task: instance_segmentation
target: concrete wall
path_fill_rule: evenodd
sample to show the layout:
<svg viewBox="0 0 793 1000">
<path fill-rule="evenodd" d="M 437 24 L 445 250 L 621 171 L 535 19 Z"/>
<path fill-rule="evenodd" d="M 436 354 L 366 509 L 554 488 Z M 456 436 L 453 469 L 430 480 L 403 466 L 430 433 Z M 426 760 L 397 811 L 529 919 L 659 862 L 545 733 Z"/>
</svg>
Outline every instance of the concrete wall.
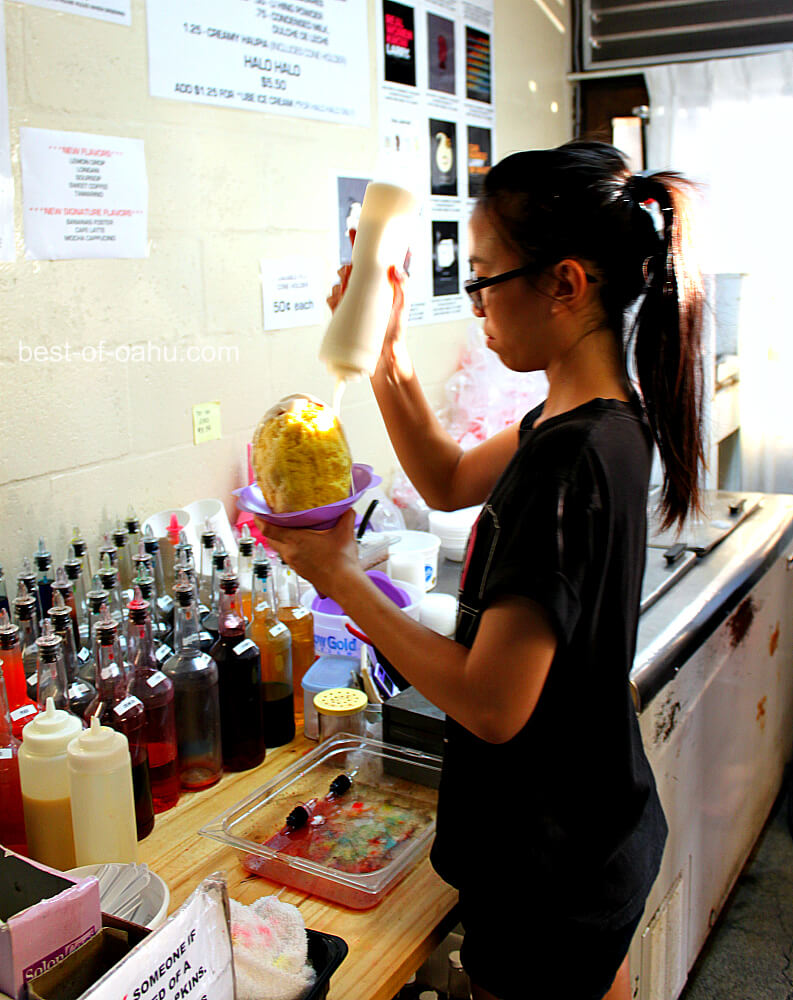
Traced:
<svg viewBox="0 0 793 1000">
<path fill-rule="evenodd" d="M 132 505 L 140 517 L 202 497 L 219 496 L 233 517 L 231 490 L 244 483 L 245 445 L 261 413 L 284 393 L 307 390 L 329 400 L 333 384 L 315 356 L 324 325 L 272 333 L 263 332 L 259 260 L 288 254 L 311 255 L 333 246 L 334 206 L 329 203 L 329 170 L 364 177 L 373 170 L 378 147 L 376 128 L 356 128 L 153 98 L 148 93 L 146 19 L 144 0 L 133 0 L 130 28 L 14 2 L 5 2 L 10 120 L 18 246 L 15 263 L 0 263 L 0 559 L 10 580 L 42 535 L 58 564 L 65 558 L 72 525 L 78 524 L 92 546 Z M 23 126 L 143 138 L 149 187 L 149 257 L 137 260 L 26 261 L 22 241 L 19 129 Z M 568 24 L 568 9 L 557 0 L 495 0 L 494 36 L 497 158 L 520 147 L 556 145 L 571 136 L 567 81 L 569 35 L 553 23 Z M 29 348 L 68 342 L 74 346 L 151 344 L 156 348 L 195 345 L 207 348 L 207 358 L 231 346 L 237 360 L 213 363 L 21 362 L 19 341 Z M 355 460 L 372 463 L 388 484 L 395 463 L 367 382 L 347 389 L 342 412 Z M 418 327 L 408 335 L 416 366 L 431 399 L 440 403 L 444 383 L 454 369 L 469 321 Z M 223 439 L 195 447 L 192 436 L 191 406 L 210 400 L 221 401 Z M 370 2 L 371 122 L 376 123 L 375 2 Z M 335 266 L 329 259 L 328 288 Z"/>
</svg>

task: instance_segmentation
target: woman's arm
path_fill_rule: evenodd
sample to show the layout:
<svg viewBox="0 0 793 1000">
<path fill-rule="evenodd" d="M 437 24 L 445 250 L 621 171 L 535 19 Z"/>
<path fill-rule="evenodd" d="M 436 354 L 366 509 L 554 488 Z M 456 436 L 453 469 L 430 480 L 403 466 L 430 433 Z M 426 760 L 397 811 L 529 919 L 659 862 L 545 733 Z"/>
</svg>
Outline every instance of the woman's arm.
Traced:
<svg viewBox="0 0 793 1000">
<path fill-rule="evenodd" d="M 392 267 L 388 273 L 394 290 L 394 302 L 381 353 L 371 384 L 389 436 L 402 468 L 430 508 L 452 510 L 484 502 L 518 445 L 518 424 L 510 427 L 470 450 L 464 451 L 443 428 L 426 398 L 416 375 L 406 347 L 404 334 L 405 298 L 405 277 Z M 349 277 L 350 266 L 340 269 L 341 280 L 328 297 L 328 303 L 333 310 L 340 300 Z"/>
<path fill-rule="evenodd" d="M 334 598 L 404 677 L 439 708 L 482 739 L 494 743 L 506 742 L 520 731 L 530 717 L 539 698 L 556 649 L 557 639 L 545 612 L 535 601 L 509 595 L 497 600 L 484 612 L 472 649 L 441 636 L 409 618 L 366 576 L 359 564 L 352 529 L 354 517 L 350 511 L 332 530 L 325 532 L 277 528 L 260 522 L 260 527 L 286 561 L 324 593 Z"/>
</svg>

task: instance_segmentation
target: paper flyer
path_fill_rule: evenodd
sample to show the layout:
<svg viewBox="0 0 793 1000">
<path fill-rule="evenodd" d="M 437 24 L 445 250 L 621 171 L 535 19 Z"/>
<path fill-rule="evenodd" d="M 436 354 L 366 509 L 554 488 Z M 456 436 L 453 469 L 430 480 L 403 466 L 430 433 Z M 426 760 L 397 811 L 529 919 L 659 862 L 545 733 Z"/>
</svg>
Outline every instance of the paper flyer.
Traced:
<svg viewBox="0 0 793 1000">
<path fill-rule="evenodd" d="M 150 92 L 154 96 L 354 125 L 369 125 L 370 79 L 366 0 L 146 0 Z"/>
<path fill-rule="evenodd" d="M 381 0 L 377 35 L 382 172 L 414 189 L 422 201 L 420 231 L 416 246 L 412 248 L 410 323 L 469 317 L 471 309 L 461 284 L 468 276 L 467 230 L 470 213 L 481 190 L 483 178 L 492 165 L 495 136 L 492 0 L 417 0 L 413 3 Z"/>
<path fill-rule="evenodd" d="M 125 25 L 131 25 L 131 0 L 22 0 L 26 3 L 65 13 L 75 14 Z"/>
<path fill-rule="evenodd" d="M 136 139 L 37 129 L 22 127 L 20 131 L 25 246 L 27 259 L 136 258 L 148 256 L 147 229 L 147 210 L 148 194 L 143 141 Z"/>
</svg>

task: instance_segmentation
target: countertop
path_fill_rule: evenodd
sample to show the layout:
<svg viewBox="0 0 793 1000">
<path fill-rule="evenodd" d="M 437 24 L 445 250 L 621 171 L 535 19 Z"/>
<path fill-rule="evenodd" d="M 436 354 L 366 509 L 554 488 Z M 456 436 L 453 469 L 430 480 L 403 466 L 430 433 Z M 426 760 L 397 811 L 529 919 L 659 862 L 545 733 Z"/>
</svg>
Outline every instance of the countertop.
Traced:
<svg viewBox="0 0 793 1000">
<path fill-rule="evenodd" d="M 330 980 L 329 1000 L 390 1000 L 457 922 L 453 912 L 458 893 L 442 881 L 425 858 L 376 906 L 368 910 L 351 910 L 285 887 L 280 898 L 299 907 L 307 928 L 339 936 L 347 942 L 349 953 Z M 170 913 L 177 908 L 204 877 L 216 872 L 225 872 L 230 897 L 248 905 L 260 896 L 280 891 L 284 887 L 249 874 L 242 868 L 237 850 L 198 835 L 198 829 L 318 745 L 299 734 L 289 745 L 269 751 L 263 764 L 251 771 L 224 774 L 217 785 L 199 792 L 184 793 L 175 807 L 157 816 L 153 832 L 139 844 L 139 859 L 164 879 L 170 890 Z"/>
</svg>

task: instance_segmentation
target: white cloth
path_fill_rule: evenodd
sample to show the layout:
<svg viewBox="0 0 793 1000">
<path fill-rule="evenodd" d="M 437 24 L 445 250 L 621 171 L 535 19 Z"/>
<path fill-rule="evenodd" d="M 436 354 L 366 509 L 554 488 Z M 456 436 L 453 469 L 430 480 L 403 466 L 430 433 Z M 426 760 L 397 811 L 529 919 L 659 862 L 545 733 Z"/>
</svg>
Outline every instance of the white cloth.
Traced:
<svg viewBox="0 0 793 1000">
<path fill-rule="evenodd" d="M 238 1000 L 297 1000 L 314 982 L 315 974 L 307 960 L 307 936 L 303 919 L 298 909 L 274 896 L 264 896 L 248 907 L 230 898 L 232 941 Z"/>
</svg>

